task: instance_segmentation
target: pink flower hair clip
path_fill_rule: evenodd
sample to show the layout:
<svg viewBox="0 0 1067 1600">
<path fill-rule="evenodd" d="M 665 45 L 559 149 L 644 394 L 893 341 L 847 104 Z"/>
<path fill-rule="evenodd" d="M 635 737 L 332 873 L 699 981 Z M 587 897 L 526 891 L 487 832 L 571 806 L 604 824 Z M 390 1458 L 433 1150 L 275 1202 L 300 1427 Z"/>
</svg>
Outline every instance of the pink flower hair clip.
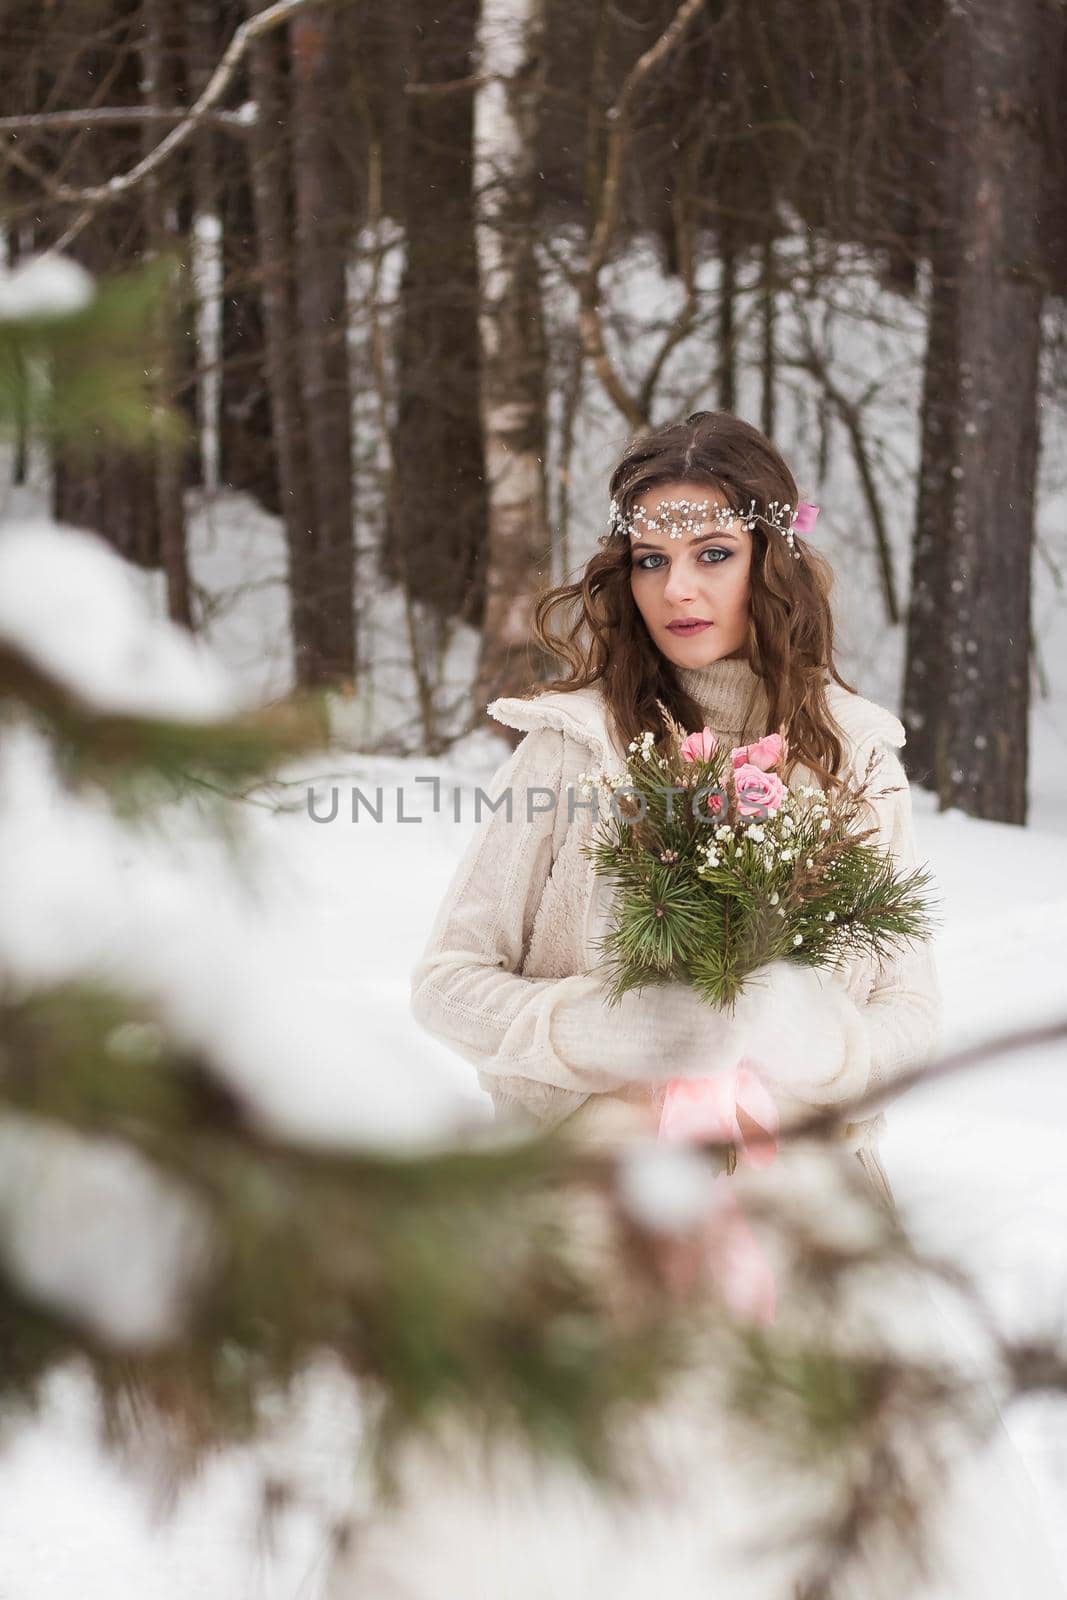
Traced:
<svg viewBox="0 0 1067 1600">
<path fill-rule="evenodd" d="M 808 535 L 813 531 L 820 509 L 818 505 L 799 501 L 793 523 L 793 531 Z"/>
<path fill-rule="evenodd" d="M 775 529 L 783 535 L 794 558 L 799 559 L 800 553 L 795 542 L 795 534 L 811 535 L 821 508 L 814 503 L 799 501 L 794 511 L 791 506 L 773 501 L 768 505 L 768 515 L 750 513 L 749 528 L 758 520 Z"/>
</svg>

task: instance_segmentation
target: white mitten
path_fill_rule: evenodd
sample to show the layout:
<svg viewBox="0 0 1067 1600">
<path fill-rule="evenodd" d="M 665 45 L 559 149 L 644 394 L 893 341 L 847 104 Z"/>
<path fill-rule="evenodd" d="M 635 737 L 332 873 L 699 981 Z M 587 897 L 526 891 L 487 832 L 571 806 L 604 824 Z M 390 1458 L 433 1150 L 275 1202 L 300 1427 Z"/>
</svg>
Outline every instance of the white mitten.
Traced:
<svg viewBox="0 0 1067 1600">
<path fill-rule="evenodd" d="M 730 1018 L 705 1004 L 688 984 L 673 981 L 627 992 L 616 1005 L 607 1005 L 603 975 L 595 972 L 552 982 L 538 1024 L 563 1074 L 557 1081 L 595 1093 L 614 1092 L 636 1084 L 713 1071 L 720 1062 L 722 1051 L 730 1032 Z"/>
<path fill-rule="evenodd" d="M 772 1090 L 783 1115 L 791 1117 L 858 1096 L 867 1088 L 870 1072 L 870 1038 L 861 1010 L 829 973 L 779 959 L 750 977 L 737 1001 L 722 1049 L 721 1064 L 730 1065 L 743 1057 L 751 1058 Z"/>
</svg>

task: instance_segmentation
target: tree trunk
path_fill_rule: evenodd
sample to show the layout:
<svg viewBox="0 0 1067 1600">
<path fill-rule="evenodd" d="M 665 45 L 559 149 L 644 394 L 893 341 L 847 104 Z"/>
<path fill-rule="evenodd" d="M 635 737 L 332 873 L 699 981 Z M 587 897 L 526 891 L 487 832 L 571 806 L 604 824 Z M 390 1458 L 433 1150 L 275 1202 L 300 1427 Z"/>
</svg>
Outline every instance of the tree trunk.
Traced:
<svg viewBox="0 0 1067 1600">
<path fill-rule="evenodd" d="M 955 264 L 955 346 L 949 335 L 934 355 L 953 364 L 957 402 L 950 428 L 952 457 L 943 496 L 947 516 L 941 526 L 942 655 L 934 743 L 934 765 L 940 804 L 986 818 L 1024 823 L 1027 806 L 1031 556 L 1038 443 L 1037 390 L 1042 302 L 1040 212 L 1043 152 L 1034 106 L 1041 104 L 1043 63 L 1060 52 L 1050 34 L 1063 25 L 1041 0 L 973 0 L 967 10 L 952 13 L 945 42 L 950 138 L 959 197 L 958 255 Z M 937 417 L 941 399 L 931 385 L 927 424 Z"/>
<path fill-rule="evenodd" d="M 221 172 L 220 208 L 223 292 L 222 296 L 219 467 L 221 481 L 228 487 L 250 493 L 268 511 L 282 516 L 278 458 L 273 443 L 270 364 L 266 332 L 266 294 L 258 256 L 258 235 L 250 166 L 242 154 L 240 159 L 228 162 Z"/>
<path fill-rule="evenodd" d="M 145 454 L 110 444 L 97 450 L 57 445 L 53 453 L 52 508 L 56 519 L 99 532 L 124 558 L 150 569 L 161 565 L 154 462 Z M 83 108 L 98 99 L 100 81 L 107 81 L 109 103 L 137 105 L 142 97 L 136 53 L 127 50 L 118 60 L 105 43 L 110 30 L 121 30 L 124 8 L 110 0 L 83 0 L 64 9 L 64 26 L 69 36 L 85 42 L 72 58 L 62 61 L 50 93 L 49 105 L 57 110 Z M 136 194 L 100 211 L 72 244 L 68 253 L 97 278 L 128 267 L 145 247 L 143 198 Z M 126 170 L 141 154 L 141 134 L 136 126 L 84 130 L 64 146 L 63 177 L 71 186 L 103 183 L 114 172 Z M 46 249 L 70 218 L 54 210 L 44 214 L 36 245 Z M 61 365 L 56 368 L 56 380 L 62 382 Z"/>
<path fill-rule="evenodd" d="M 485 469 L 480 412 L 479 292 L 474 227 L 472 94 L 457 92 L 410 95 L 402 199 L 406 250 L 395 333 L 396 413 L 390 451 L 395 467 L 389 494 L 388 530 L 382 555 L 383 573 L 443 619 L 482 625 L 485 605 L 486 510 Z M 412 0 L 413 30 L 409 55 L 411 84 L 446 82 L 471 75 L 478 0 Z"/>
<path fill-rule="evenodd" d="M 288 154 L 288 97 L 284 69 L 284 42 L 275 31 L 255 40 L 250 51 L 250 79 L 258 113 L 248 147 L 258 248 L 260 285 L 272 430 L 282 514 L 288 551 L 291 622 L 296 680 L 305 687 L 319 682 L 316 593 L 306 553 L 315 535 L 314 501 L 297 363 Z M 269 0 L 249 0 L 250 15 L 264 9 Z"/>
<path fill-rule="evenodd" d="M 480 90 L 476 111 L 477 184 L 483 210 L 478 236 L 481 275 L 482 403 L 488 484 L 489 535 L 485 614 L 476 698 L 481 706 L 496 696 L 524 693 L 539 675 L 543 655 L 531 632 L 534 596 L 548 573 L 550 555 L 546 527 L 545 439 L 545 339 L 536 246 L 538 128 L 543 88 L 545 0 L 526 0 L 518 13 L 502 0 L 485 0 L 480 36 L 482 71 L 492 80 Z"/>
<path fill-rule="evenodd" d="M 344 96 L 344 53 L 336 5 L 328 2 L 299 12 L 289 26 L 289 52 L 292 93 L 292 186 L 295 228 L 297 347 L 311 479 L 313 530 L 305 555 L 317 613 L 315 673 L 319 682 L 353 681 L 356 668 L 352 460 L 346 269 L 353 211 L 344 160 L 335 136 Z"/>
<path fill-rule="evenodd" d="M 774 236 L 769 231 L 761 243 L 760 323 L 761 341 L 761 429 L 767 436 L 773 438 L 776 428 L 776 325 L 777 321 L 776 282 L 777 269 Z"/>
<path fill-rule="evenodd" d="M 722 219 L 718 230 L 720 267 L 720 281 L 717 308 L 717 406 L 721 411 L 733 412 L 736 408 L 737 331 L 736 326 L 737 260 L 733 231 L 729 219 Z"/>
<path fill-rule="evenodd" d="M 902 715 L 909 735 L 904 750 L 904 763 L 910 779 L 931 786 L 935 778 L 937 750 L 945 713 L 945 682 L 944 625 L 948 610 L 948 551 L 954 470 L 959 460 L 957 407 L 958 357 L 957 299 L 954 268 L 956 211 L 947 211 L 931 243 L 931 286 L 920 422 L 922 446 L 912 555 Z"/>
<path fill-rule="evenodd" d="M 966 68 L 947 37 L 942 39 L 937 58 L 921 76 L 918 111 L 928 144 L 939 152 L 923 225 L 930 268 L 930 284 L 920 421 L 921 450 L 912 548 L 902 712 L 908 735 L 902 758 L 911 780 L 935 787 L 936 753 L 944 712 L 945 668 L 943 622 L 948 603 L 947 531 L 950 524 L 953 469 L 959 466 L 957 392 L 959 371 L 957 301 L 960 242 L 960 139 L 948 134 L 967 85 L 954 80 Z"/>
</svg>

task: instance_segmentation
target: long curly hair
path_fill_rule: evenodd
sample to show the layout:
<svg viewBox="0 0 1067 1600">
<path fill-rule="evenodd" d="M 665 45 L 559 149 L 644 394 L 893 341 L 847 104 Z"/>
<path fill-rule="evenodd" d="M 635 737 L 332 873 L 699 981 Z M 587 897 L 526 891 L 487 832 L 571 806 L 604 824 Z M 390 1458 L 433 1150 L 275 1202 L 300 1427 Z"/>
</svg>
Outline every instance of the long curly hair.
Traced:
<svg viewBox="0 0 1067 1600">
<path fill-rule="evenodd" d="M 705 714 L 683 688 L 673 666 L 652 642 L 632 596 L 630 538 L 614 529 L 605 535 L 578 580 L 543 592 L 535 604 L 534 631 L 544 651 L 563 660 L 569 675 L 538 685 L 534 693 L 575 691 L 599 682 L 621 748 L 647 729 L 654 732 L 657 747 L 665 752 L 670 735 L 662 705 L 685 727 L 700 728 Z M 825 689 L 829 678 L 851 691 L 834 664 L 834 629 L 830 597 L 834 575 L 827 561 L 800 536 L 794 538 L 801 557 L 795 559 L 784 537 L 756 522 L 752 532 L 747 660 L 768 694 L 769 729 L 785 728 L 790 746 L 790 770 L 800 762 L 826 787 L 838 784 L 844 759 L 842 735 L 828 708 Z M 757 513 L 767 514 L 771 503 L 798 505 L 796 480 L 777 449 L 759 430 L 731 413 L 700 411 L 681 421 L 635 438 L 611 474 L 609 494 L 628 518 L 638 497 L 653 487 L 682 481 L 716 488 L 739 511 L 755 501 Z M 552 631 L 558 616 L 562 631 Z"/>
</svg>

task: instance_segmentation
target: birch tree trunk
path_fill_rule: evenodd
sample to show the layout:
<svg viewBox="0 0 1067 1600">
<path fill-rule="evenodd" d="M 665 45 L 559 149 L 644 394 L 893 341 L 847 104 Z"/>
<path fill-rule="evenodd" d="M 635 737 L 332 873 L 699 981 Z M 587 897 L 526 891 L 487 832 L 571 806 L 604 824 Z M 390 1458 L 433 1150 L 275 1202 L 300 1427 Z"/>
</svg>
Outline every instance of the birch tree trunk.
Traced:
<svg viewBox="0 0 1067 1600">
<path fill-rule="evenodd" d="M 488 555 L 485 616 L 478 676 L 478 702 L 483 705 L 495 696 L 522 693 L 537 679 L 542 654 L 531 634 L 533 603 L 538 585 L 549 576 L 550 549 L 546 531 L 545 424 L 545 337 L 536 247 L 539 122 L 544 78 L 545 0 L 484 0 L 479 38 L 482 72 L 488 80 L 479 91 L 475 111 L 476 182 L 482 210 L 477 234 L 481 285 L 482 410 L 488 483 Z"/>
<path fill-rule="evenodd" d="M 190 155 L 191 203 L 193 222 L 191 233 L 192 271 L 196 326 L 195 417 L 201 457 L 201 483 L 209 495 L 217 492 L 220 481 L 220 434 L 222 386 L 223 254 L 217 139 L 211 128 L 200 129 Z M 220 52 L 214 0 L 187 0 L 184 9 L 184 43 L 185 69 L 190 101 L 195 101 L 206 85 Z"/>
<path fill-rule="evenodd" d="M 191 629 L 193 621 L 184 502 L 184 475 L 182 458 L 176 446 L 157 439 L 152 452 L 160 561 L 165 575 L 168 611 L 171 619 Z M 175 19 L 168 0 L 143 0 L 141 53 L 143 98 L 146 106 L 162 109 L 175 102 L 173 64 L 178 52 Z M 171 256 L 173 272 L 178 275 L 180 254 L 174 170 L 172 166 L 150 175 L 144 183 L 145 231 L 149 254 Z M 173 385 L 172 323 L 167 305 L 157 310 L 155 336 L 157 366 L 154 375 L 155 404 L 161 411 Z M 160 132 L 147 123 L 143 137 L 146 153 L 158 142 Z M 175 294 L 179 317 L 187 314 L 187 296 Z M 174 288 L 180 288 L 180 277 L 175 277 Z"/>
</svg>

